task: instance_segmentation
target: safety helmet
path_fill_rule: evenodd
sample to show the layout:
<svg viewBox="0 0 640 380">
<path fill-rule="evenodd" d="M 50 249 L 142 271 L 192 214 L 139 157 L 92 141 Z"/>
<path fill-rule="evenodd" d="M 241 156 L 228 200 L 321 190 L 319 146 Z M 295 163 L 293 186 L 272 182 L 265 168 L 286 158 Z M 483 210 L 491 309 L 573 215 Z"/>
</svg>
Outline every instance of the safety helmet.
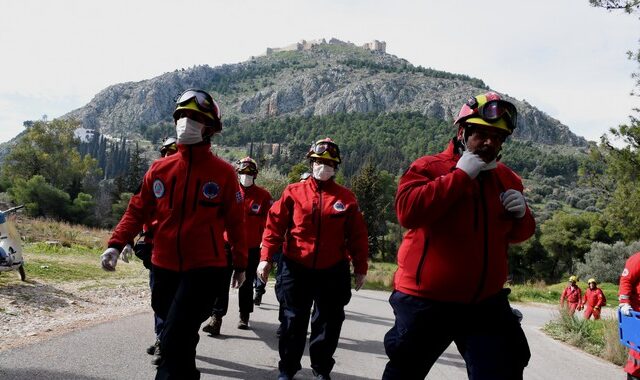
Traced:
<svg viewBox="0 0 640 380">
<path fill-rule="evenodd" d="M 255 176 L 258 174 L 258 167 L 256 161 L 248 156 L 240 160 L 236 161 L 236 172 L 239 174 L 249 174 Z"/>
<path fill-rule="evenodd" d="M 174 137 L 167 137 L 163 142 L 159 150 L 162 157 L 173 154 L 177 151 L 177 139 Z"/>
<path fill-rule="evenodd" d="M 489 92 L 469 98 L 462 107 L 453 125 L 460 126 L 464 124 L 462 123 L 491 127 L 505 131 L 510 135 L 517 126 L 517 112 L 516 108 L 512 103 L 502 99 L 500 95 L 494 92 Z"/>
<path fill-rule="evenodd" d="M 309 151 L 306 156 L 306 157 L 311 159 L 316 158 L 331 160 L 339 164 L 341 161 L 340 151 L 338 146 L 332 139 L 327 137 L 327 138 L 319 140 L 312 144 Z"/>
<path fill-rule="evenodd" d="M 217 103 L 213 99 L 209 93 L 199 89 L 188 89 L 181 94 L 176 100 L 176 107 L 173 116 L 175 122 L 182 116 L 182 111 L 189 110 L 197 113 L 203 116 L 205 126 L 214 130 L 211 132 L 206 132 L 210 135 L 214 133 L 220 132 L 222 128 L 221 115 L 220 109 Z"/>
<path fill-rule="evenodd" d="M 569 277 L 569 282 L 577 282 L 577 277 L 574 275 L 573 275 Z"/>
<path fill-rule="evenodd" d="M 594 278 L 590 278 L 587 283 L 590 284 L 592 283 L 597 284 L 596 280 Z"/>
</svg>

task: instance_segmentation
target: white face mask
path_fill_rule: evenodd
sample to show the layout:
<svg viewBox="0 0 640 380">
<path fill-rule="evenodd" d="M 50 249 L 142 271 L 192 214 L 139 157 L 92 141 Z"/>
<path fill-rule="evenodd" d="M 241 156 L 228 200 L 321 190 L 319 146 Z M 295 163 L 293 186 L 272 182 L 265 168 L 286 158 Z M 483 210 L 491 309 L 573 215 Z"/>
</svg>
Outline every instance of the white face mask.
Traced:
<svg viewBox="0 0 640 380">
<path fill-rule="evenodd" d="M 328 165 L 316 163 L 314 161 L 313 166 L 313 177 L 318 180 L 323 181 L 325 181 L 329 179 L 335 175 L 335 169 L 332 167 Z"/>
<path fill-rule="evenodd" d="M 187 145 L 195 144 L 203 141 L 202 135 L 202 131 L 205 127 L 205 125 L 189 118 L 184 117 L 177 120 L 176 125 L 177 140 L 178 144 L 182 144 Z"/>
<path fill-rule="evenodd" d="M 244 174 L 240 174 L 239 177 L 239 183 L 244 187 L 249 187 L 253 185 L 254 183 L 254 178 L 252 175 Z"/>
</svg>

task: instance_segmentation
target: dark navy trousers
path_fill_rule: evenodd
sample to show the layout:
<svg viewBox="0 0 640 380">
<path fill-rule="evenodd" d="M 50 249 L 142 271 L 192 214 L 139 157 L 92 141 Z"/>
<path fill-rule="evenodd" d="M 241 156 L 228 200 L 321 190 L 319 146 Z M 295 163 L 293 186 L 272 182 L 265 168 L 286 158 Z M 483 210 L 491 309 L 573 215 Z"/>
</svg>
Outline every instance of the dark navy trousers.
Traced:
<svg viewBox="0 0 640 380">
<path fill-rule="evenodd" d="M 341 329 L 345 317 L 344 308 L 351 299 L 351 286 L 349 264 L 347 260 L 327 269 L 310 269 L 283 256 L 281 262 L 281 268 L 277 284 L 277 293 L 283 312 L 281 324 L 282 330 L 279 340 L 279 351 L 280 357 L 279 370 L 290 375 L 294 374 L 302 368 L 300 363 L 304 350 L 309 322 L 311 317 L 311 331 L 309 341 L 309 352 L 312 369 L 321 374 L 329 375 L 335 363 L 333 356 L 337 347 Z M 310 314 L 313 305 L 313 315 Z"/>
<path fill-rule="evenodd" d="M 507 298 L 510 289 L 505 289 L 499 293 L 477 304 L 470 305 L 435 301 L 413 296 L 395 290 L 389 299 L 396 318 L 394 326 L 386 334 L 384 340 L 385 350 L 389 358 L 382 380 L 403 380 L 424 379 L 435 362 L 449 345 L 454 342 L 465 361 L 469 379 L 478 380 L 518 380 L 523 378 L 523 371 L 530 359 L 530 350 L 525 336 L 517 317 L 513 314 Z"/>
</svg>

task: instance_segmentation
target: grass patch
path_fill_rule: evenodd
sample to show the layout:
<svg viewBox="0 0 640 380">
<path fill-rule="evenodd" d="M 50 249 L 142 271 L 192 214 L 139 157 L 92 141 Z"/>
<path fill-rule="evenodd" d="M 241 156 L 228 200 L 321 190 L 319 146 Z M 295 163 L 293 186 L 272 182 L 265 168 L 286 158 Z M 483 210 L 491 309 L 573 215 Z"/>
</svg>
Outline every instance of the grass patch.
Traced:
<svg viewBox="0 0 640 380">
<path fill-rule="evenodd" d="M 394 274 L 397 269 L 397 265 L 395 263 L 375 262 L 370 262 L 366 281 L 363 287 L 364 289 L 377 290 L 384 290 L 389 291 L 393 290 L 393 278 Z"/>
<path fill-rule="evenodd" d="M 626 362 L 627 356 L 627 349 L 619 343 L 618 321 L 614 319 L 590 320 L 579 319 L 570 315 L 566 309 L 561 309 L 557 318 L 547 323 L 543 328 L 546 333 L 552 337 L 579 348 L 593 355 L 598 356 L 611 362 L 617 365 L 622 365 Z"/>
</svg>

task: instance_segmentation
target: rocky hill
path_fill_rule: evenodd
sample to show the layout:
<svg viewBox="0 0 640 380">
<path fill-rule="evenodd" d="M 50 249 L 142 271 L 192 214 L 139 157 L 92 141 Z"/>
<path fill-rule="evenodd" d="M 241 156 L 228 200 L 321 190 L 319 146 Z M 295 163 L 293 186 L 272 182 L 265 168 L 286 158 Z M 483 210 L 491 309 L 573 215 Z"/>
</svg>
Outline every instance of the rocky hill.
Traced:
<svg viewBox="0 0 640 380">
<path fill-rule="evenodd" d="M 204 88 L 212 93 L 221 106 L 224 119 L 234 115 L 241 123 L 285 116 L 318 116 L 339 113 L 382 113 L 410 111 L 445 120 L 451 120 L 458 110 L 461 103 L 471 95 L 483 92 L 489 89 L 481 80 L 462 75 L 418 67 L 401 58 L 376 50 L 372 50 L 336 40 L 331 40 L 288 51 L 275 51 L 269 48 L 269 53 L 244 62 L 216 67 L 200 66 L 178 70 L 147 80 L 113 85 L 98 93 L 90 103 L 62 117 L 80 120 L 85 128 L 95 129 L 107 134 L 139 133 L 150 126 L 171 122 L 171 116 L 175 98 L 183 89 L 193 87 Z M 517 105 L 520 112 L 520 123 L 514 138 L 552 145 L 585 146 L 585 139 L 574 134 L 566 126 L 526 102 L 507 95 L 506 97 Z"/>
</svg>

